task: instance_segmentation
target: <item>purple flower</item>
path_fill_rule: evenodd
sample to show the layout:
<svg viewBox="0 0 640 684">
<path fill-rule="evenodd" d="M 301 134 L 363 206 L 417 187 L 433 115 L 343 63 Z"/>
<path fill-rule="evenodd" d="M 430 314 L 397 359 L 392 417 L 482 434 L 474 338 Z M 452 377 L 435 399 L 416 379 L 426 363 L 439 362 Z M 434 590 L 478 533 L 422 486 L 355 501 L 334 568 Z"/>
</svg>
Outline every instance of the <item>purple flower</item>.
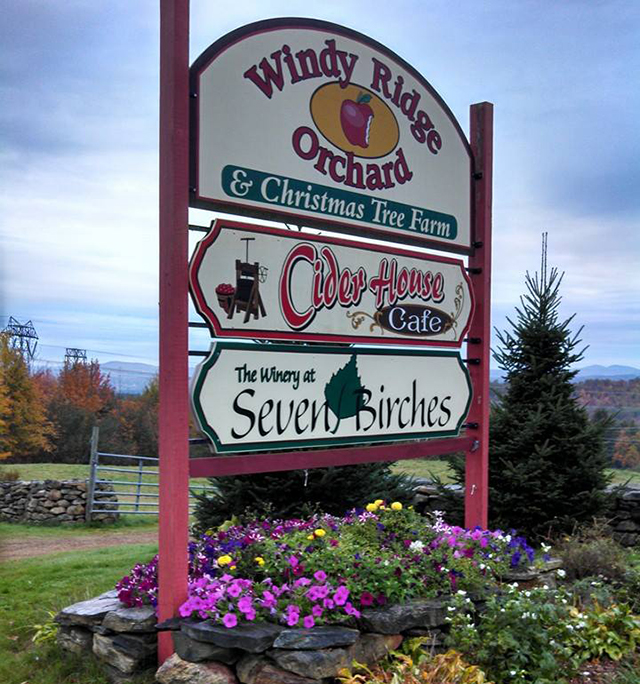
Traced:
<svg viewBox="0 0 640 684">
<path fill-rule="evenodd" d="M 306 615 L 303 620 L 303 624 L 305 629 L 310 629 L 315 625 L 315 621 L 313 616 L 309 615 Z"/>
<path fill-rule="evenodd" d="M 313 606 L 311 611 L 314 616 L 317 617 L 321 617 L 323 612 L 323 607 L 317 604 Z"/>
<path fill-rule="evenodd" d="M 326 581 L 327 577 L 326 573 L 321 570 L 319 570 L 314 573 L 314 577 L 318 583 L 323 583 Z"/>
<path fill-rule="evenodd" d="M 223 620 L 223 624 L 224 624 L 226 628 L 232 628 L 236 626 L 237 624 L 237 618 L 235 614 L 231 613 L 228 613 L 224 615 Z"/>
</svg>

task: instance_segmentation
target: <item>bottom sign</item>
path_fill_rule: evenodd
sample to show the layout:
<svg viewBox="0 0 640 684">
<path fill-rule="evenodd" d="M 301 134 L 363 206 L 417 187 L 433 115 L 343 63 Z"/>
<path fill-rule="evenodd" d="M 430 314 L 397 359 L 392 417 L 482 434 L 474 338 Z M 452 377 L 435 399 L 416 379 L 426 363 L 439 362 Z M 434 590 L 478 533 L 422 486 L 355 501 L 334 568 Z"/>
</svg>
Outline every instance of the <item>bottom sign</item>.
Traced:
<svg viewBox="0 0 640 684">
<path fill-rule="evenodd" d="M 192 409 L 200 428 L 211 440 L 216 452 L 262 451 L 303 447 L 407 440 L 420 438 L 456 436 L 467 414 L 471 399 L 471 386 L 467 370 L 458 353 L 432 350 L 313 346 L 218 341 L 213 343 L 209 355 L 197 368 L 191 388 Z"/>
</svg>

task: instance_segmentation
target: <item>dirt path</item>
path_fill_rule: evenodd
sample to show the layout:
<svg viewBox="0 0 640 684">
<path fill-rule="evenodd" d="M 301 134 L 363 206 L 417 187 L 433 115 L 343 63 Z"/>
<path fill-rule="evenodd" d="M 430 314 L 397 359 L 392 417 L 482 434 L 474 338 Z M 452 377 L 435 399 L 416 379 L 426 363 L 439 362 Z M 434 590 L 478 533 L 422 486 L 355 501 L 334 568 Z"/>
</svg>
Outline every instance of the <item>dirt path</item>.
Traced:
<svg viewBox="0 0 640 684">
<path fill-rule="evenodd" d="M 132 544 L 138 544 L 153 543 L 157 541 L 157 530 L 139 531 L 133 531 L 127 530 L 120 532 L 97 533 L 80 536 L 67 537 L 41 536 L 30 536 L 23 539 L 0 539 L 0 561 L 17 560 L 68 551 L 74 551 Z"/>
</svg>

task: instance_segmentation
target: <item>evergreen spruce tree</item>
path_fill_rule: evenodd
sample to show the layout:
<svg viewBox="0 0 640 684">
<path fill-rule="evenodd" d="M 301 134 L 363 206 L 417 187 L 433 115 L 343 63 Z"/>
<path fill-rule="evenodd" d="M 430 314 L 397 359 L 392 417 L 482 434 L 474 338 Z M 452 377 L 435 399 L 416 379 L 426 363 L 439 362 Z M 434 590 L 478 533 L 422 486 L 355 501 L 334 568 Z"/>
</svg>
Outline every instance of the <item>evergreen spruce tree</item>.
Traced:
<svg viewBox="0 0 640 684">
<path fill-rule="evenodd" d="M 527 290 L 516 310 L 516 321 L 507 319 L 512 331 L 498 332 L 500 348 L 492 354 L 505 375 L 506 391 L 492 407 L 490 422 L 489 468 L 489 521 L 492 528 L 515 529 L 533 539 L 572 529 L 576 523 L 586 522 L 605 512 L 608 498 L 605 491 L 609 479 L 605 472 L 607 460 L 603 439 L 608 420 L 590 421 L 586 409 L 575 399 L 572 379 L 578 372 L 571 367 L 583 358 L 584 350 L 578 350 L 580 329 L 574 336 L 569 329 L 574 316 L 560 321 L 558 309 L 561 302 L 560 287 L 563 276 L 554 268 L 547 272 L 546 245 L 543 241 L 542 273 L 532 276 L 527 272 L 525 282 Z M 464 460 L 457 459 L 452 462 L 456 482 L 464 485 Z"/>
<path fill-rule="evenodd" d="M 261 517 L 300 517 L 319 512 L 341 515 L 350 509 L 360 506 L 379 498 L 408 504 L 412 499 L 414 483 L 412 478 L 391 473 L 390 463 L 373 463 L 361 465 L 210 478 L 208 482 L 218 490 L 212 495 L 196 495 L 197 501 L 194 513 L 196 520 L 195 528 L 199 531 L 218 526 L 227 520 L 235 518 L 244 522 Z"/>
</svg>

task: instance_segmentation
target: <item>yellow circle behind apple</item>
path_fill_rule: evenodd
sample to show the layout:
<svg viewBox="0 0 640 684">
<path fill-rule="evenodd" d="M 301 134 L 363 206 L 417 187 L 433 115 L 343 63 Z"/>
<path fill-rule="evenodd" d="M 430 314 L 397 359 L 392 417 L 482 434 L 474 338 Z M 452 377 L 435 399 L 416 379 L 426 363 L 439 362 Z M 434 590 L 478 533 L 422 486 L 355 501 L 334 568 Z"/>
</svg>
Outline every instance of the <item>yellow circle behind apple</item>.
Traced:
<svg viewBox="0 0 640 684">
<path fill-rule="evenodd" d="M 311 115 L 317 128 L 328 141 L 345 152 L 351 152 L 354 156 L 364 158 L 379 158 L 387 155 L 394 150 L 399 140 L 399 127 L 393 112 L 376 94 L 364 87 L 354 84 L 341 88 L 338 82 L 324 84 L 314 92 L 310 104 Z M 360 144 L 355 144 L 348 139 L 343 128 L 341 113 L 344 101 L 350 101 L 348 108 L 352 112 L 357 108 L 360 99 L 366 102 L 373 116 L 368 124 L 368 136 L 365 141 L 364 133 L 360 134 Z M 367 118 L 367 109 L 362 109 L 363 115 Z"/>
</svg>

